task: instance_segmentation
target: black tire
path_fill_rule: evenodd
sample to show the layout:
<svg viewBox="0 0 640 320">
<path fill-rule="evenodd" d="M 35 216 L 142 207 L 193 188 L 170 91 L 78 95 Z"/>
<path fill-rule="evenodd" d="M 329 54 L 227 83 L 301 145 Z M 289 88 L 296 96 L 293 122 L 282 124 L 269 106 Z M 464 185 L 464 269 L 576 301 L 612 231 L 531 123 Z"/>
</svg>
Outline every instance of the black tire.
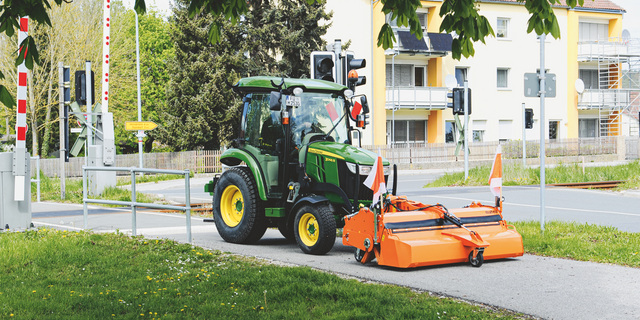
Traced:
<svg viewBox="0 0 640 320">
<path fill-rule="evenodd" d="M 255 243 L 263 236 L 266 230 L 263 201 L 259 197 L 258 190 L 251 173 L 247 167 L 234 167 L 224 172 L 221 176 L 214 189 L 213 202 L 213 215 L 218 232 L 225 241 L 233 243 Z"/>
<path fill-rule="evenodd" d="M 469 260 L 470 264 L 474 267 L 478 267 L 482 266 L 483 262 L 484 262 L 483 253 L 482 251 L 478 252 L 478 253 L 475 260 L 473 257 L 473 251 L 471 251 L 469 255 Z"/>
<path fill-rule="evenodd" d="M 362 258 L 363 259 L 366 252 L 358 248 L 356 248 L 354 252 L 354 256 L 356 261 L 358 262 L 362 262 Z"/>
<path fill-rule="evenodd" d="M 287 223 L 287 220 L 283 220 L 278 223 L 278 229 L 281 234 L 289 241 L 294 242 L 295 240 L 295 236 L 294 232 L 293 227 L 292 225 Z"/>
<path fill-rule="evenodd" d="M 325 254 L 332 249 L 336 239 L 336 222 L 334 218 L 333 211 L 330 205 L 326 203 L 317 203 L 315 204 L 307 204 L 300 207 L 297 211 L 293 228 L 296 240 L 302 251 L 308 254 L 320 255 Z"/>
</svg>

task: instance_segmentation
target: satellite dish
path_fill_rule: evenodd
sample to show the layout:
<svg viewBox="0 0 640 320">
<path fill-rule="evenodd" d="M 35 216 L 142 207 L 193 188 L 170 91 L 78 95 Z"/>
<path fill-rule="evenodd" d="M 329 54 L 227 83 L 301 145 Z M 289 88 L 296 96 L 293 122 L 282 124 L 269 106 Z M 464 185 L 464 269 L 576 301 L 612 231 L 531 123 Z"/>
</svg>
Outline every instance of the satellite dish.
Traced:
<svg viewBox="0 0 640 320">
<path fill-rule="evenodd" d="M 456 87 L 457 87 L 457 82 L 456 77 L 450 74 L 445 77 L 445 84 L 448 89 L 451 90 Z"/>
<path fill-rule="evenodd" d="M 584 83 L 581 79 L 577 79 L 575 82 L 575 88 L 579 95 L 583 93 L 585 88 Z"/>
<path fill-rule="evenodd" d="M 623 41 L 627 41 L 631 38 L 629 30 L 625 29 L 622 32 L 621 37 Z"/>
</svg>

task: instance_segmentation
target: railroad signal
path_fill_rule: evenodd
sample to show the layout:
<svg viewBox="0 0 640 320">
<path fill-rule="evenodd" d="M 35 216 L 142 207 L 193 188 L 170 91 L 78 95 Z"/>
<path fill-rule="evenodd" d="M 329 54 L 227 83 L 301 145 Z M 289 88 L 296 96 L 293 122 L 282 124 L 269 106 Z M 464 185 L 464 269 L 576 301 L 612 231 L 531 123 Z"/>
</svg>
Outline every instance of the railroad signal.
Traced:
<svg viewBox="0 0 640 320">
<path fill-rule="evenodd" d="M 464 88 L 453 88 L 452 92 L 447 93 L 447 98 L 452 100 L 447 103 L 447 108 L 453 108 L 453 115 L 465 115 L 464 108 L 464 104 L 465 100 L 464 93 Z M 472 112 L 471 103 L 471 89 L 468 89 L 468 94 L 467 96 L 468 102 L 469 116 Z"/>
<path fill-rule="evenodd" d="M 86 90 L 87 83 L 86 78 L 86 71 L 82 70 L 75 71 L 75 90 L 76 100 L 79 105 L 87 105 Z M 93 105 L 95 98 L 95 78 L 94 73 L 95 72 L 91 71 L 91 97 L 92 99 L 89 104 Z"/>
<path fill-rule="evenodd" d="M 311 53 L 311 79 L 318 79 L 333 82 L 335 82 L 335 68 L 336 62 L 335 53 L 328 51 L 315 51 Z"/>
<path fill-rule="evenodd" d="M 525 111 L 525 128 L 528 129 L 532 129 L 533 127 L 533 121 L 534 123 L 533 116 L 534 116 L 533 109 L 530 108 L 526 108 Z"/>
</svg>

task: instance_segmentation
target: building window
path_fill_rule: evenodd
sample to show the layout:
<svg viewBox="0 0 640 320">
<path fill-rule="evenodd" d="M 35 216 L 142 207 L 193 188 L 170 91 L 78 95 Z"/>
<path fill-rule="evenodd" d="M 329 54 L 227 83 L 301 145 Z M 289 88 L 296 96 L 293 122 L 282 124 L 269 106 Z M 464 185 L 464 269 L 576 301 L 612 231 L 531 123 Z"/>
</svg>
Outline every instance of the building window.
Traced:
<svg viewBox="0 0 640 320">
<path fill-rule="evenodd" d="M 508 38 L 509 19 L 507 18 L 498 18 L 497 20 L 496 37 L 499 38 Z"/>
<path fill-rule="evenodd" d="M 455 75 L 457 83 L 459 87 L 464 87 L 464 82 L 468 80 L 468 68 L 462 68 L 456 67 L 455 70 Z"/>
<path fill-rule="evenodd" d="M 421 87 L 425 86 L 425 67 L 423 66 L 416 66 L 414 69 L 414 85 L 417 87 Z"/>
<path fill-rule="evenodd" d="M 508 80 L 509 70 L 508 68 L 498 68 L 497 71 L 497 88 L 508 88 L 508 84 L 509 84 Z"/>
<path fill-rule="evenodd" d="M 552 140 L 556 140 L 559 135 L 559 131 L 558 133 L 559 125 L 558 127 L 559 121 L 555 120 L 551 120 L 553 121 L 549 121 L 549 139 Z"/>
<path fill-rule="evenodd" d="M 579 119 L 579 137 L 582 138 L 593 138 L 598 137 L 597 123 L 598 119 Z"/>
<path fill-rule="evenodd" d="M 593 70 L 586 69 L 582 69 L 580 70 L 579 71 L 579 78 L 583 81 L 585 90 L 586 89 L 598 89 L 599 87 L 598 74 L 598 70 L 592 69 Z"/>
<path fill-rule="evenodd" d="M 427 33 L 428 17 L 428 12 L 417 12 L 418 19 L 422 27 L 423 31 L 423 32 Z M 390 13 L 386 15 L 386 22 L 394 28 L 409 29 L 409 26 L 404 26 L 398 27 L 397 19 L 391 19 L 392 15 L 391 13 Z"/>
<path fill-rule="evenodd" d="M 595 23 L 579 22 L 579 42 L 588 41 L 597 41 L 608 40 L 608 31 L 609 27 L 607 23 Z"/>
<path fill-rule="evenodd" d="M 457 140 L 457 135 L 455 123 L 452 121 L 446 121 L 445 124 L 445 142 L 448 143 L 455 143 Z"/>
<path fill-rule="evenodd" d="M 511 139 L 512 135 L 512 120 L 499 120 L 499 141 L 502 142 L 506 141 Z"/>
<path fill-rule="evenodd" d="M 474 142 L 483 142 L 484 140 L 484 135 L 487 125 L 486 127 L 487 120 L 473 120 L 472 126 L 473 130 L 472 133 L 472 137 Z"/>
<path fill-rule="evenodd" d="M 403 86 L 413 86 L 412 80 L 413 76 L 412 70 L 414 65 L 406 64 L 397 64 L 396 62 L 395 66 L 391 64 L 386 64 L 386 86 L 391 88 L 394 84 L 396 87 Z M 392 80 L 395 74 L 395 81 Z"/>
<path fill-rule="evenodd" d="M 427 120 L 395 120 L 395 126 L 393 121 L 387 121 L 387 132 L 393 132 L 395 127 L 395 135 L 390 135 L 390 141 L 395 141 L 395 143 L 423 143 L 427 141 Z"/>
</svg>

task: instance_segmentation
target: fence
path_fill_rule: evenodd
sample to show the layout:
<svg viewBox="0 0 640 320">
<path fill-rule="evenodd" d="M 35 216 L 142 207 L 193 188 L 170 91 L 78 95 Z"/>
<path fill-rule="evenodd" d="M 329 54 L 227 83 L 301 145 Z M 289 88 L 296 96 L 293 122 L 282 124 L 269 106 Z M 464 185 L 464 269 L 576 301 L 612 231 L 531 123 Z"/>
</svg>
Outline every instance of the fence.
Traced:
<svg viewBox="0 0 640 320">
<path fill-rule="evenodd" d="M 597 138 L 560 139 L 546 141 L 546 156 L 552 160 L 567 161 L 565 157 L 573 157 L 594 156 L 595 161 L 608 161 L 622 159 L 639 159 L 638 137 L 601 137 Z M 376 152 L 381 151 L 382 156 L 403 167 L 414 165 L 451 163 L 463 159 L 464 153 L 461 148 L 457 157 L 455 156 L 456 144 L 412 143 L 404 144 L 373 146 L 363 146 L 363 148 Z M 144 168 L 150 168 L 176 170 L 188 169 L 195 173 L 208 173 L 221 172 L 222 166 L 219 160 L 222 151 L 212 150 L 159 153 L 144 153 Z M 496 149 L 499 142 L 471 142 L 470 147 L 469 161 L 491 161 L 495 155 Z M 514 140 L 501 143 L 503 159 L 522 159 L 522 141 Z M 81 177 L 85 158 L 71 158 L 69 163 L 65 163 L 66 177 Z M 51 177 L 58 177 L 59 159 L 41 159 L 41 169 L 44 175 Z M 116 155 L 116 167 L 138 167 L 138 154 Z M 530 165 L 534 163 L 534 158 L 539 158 L 539 140 L 526 141 L 527 156 Z"/>
<path fill-rule="evenodd" d="M 457 158 L 455 154 L 457 144 L 411 143 L 413 144 L 402 144 L 378 146 L 364 146 L 364 148 L 375 152 L 380 150 L 382 156 L 397 164 L 420 164 L 461 160 L 464 156 L 463 148 L 460 149 Z M 590 138 L 555 140 L 546 141 L 546 157 L 560 157 L 594 155 L 614 155 L 618 152 L 617 145 L 618 141 L 617 137 L 604 137 L 600 138 Z M 475 161 L 492 160 L 495 155 L 496 149 L 499 142 L 474 142 L 469 145 L 469 161 Z M 506 159 L 522 159 L 522 141 L 514 140 L 500 143 L 502 147 L 502 156 Z M 539 157 L 539 140 L 526 141 L 527 158 L 534 158 Z"/>
<path fill-rule="evenodd" d="M 163 169 L 172 170 L 181 170 L 188 169 L 195 173 L 208 173 L 221 172 L 222 166 L 219 160 L 222 151 L 214 150 L 200 150 L 196 151 L 173 152 L 161 153 L 147 153 L 143 154 L 143 164 L 145 168 Z M 85 163 L 85 157 L 72 157 L 68 163 L 65 163 L 65 175 L 68 177 L 82 177 L 82 167 Z M 59 177 L 59 171 L 60 159 L 41 159 L 41 169 L 44 175 L 51 177 Z M 122 167 L 138 167 L 139 163 L 139 154 L 128 154 L 116 156 L 115 166 Z"/>
</svg>

